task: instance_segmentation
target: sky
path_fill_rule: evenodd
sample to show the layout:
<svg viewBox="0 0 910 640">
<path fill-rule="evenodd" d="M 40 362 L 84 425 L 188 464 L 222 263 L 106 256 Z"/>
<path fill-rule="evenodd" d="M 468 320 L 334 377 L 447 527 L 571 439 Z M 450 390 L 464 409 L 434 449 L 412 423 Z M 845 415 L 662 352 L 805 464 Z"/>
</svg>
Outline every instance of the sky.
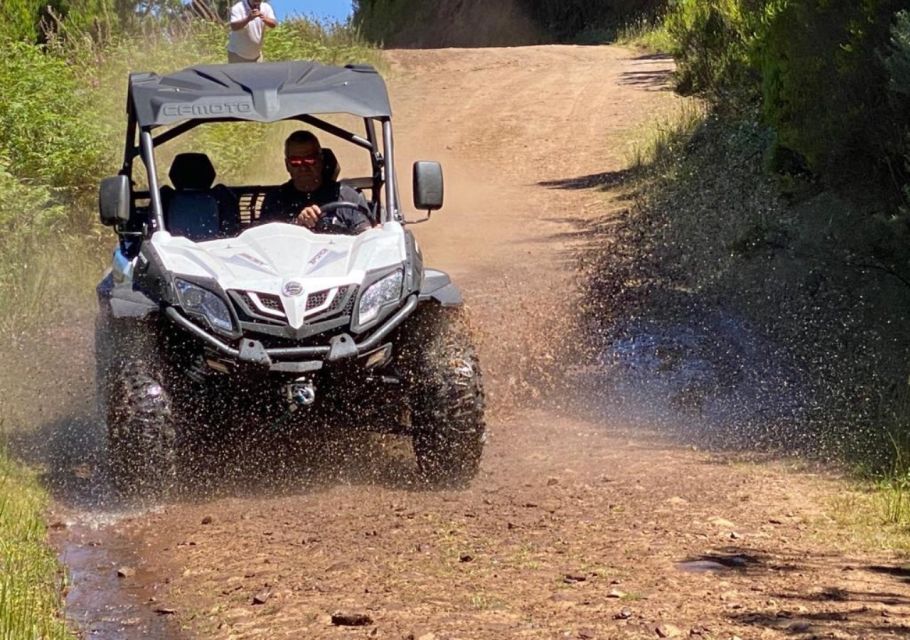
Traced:
<svg viewBox="0 0 910 640">
<path fill-rule="evenodd" d="M 268 0 L 280 20 L 287 16 L 296 14 L 305 15 L 314 15 L 321 18 L 327 18 L 342 21 L 348 18 L 352 11 L 352 2 L 348 0 Z"/>
</svg>

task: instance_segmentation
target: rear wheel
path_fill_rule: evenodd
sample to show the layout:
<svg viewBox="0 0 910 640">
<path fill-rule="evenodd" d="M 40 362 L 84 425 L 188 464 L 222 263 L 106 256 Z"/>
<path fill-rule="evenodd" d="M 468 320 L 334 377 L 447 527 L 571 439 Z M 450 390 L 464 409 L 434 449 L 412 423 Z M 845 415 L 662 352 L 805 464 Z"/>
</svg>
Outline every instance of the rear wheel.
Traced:
<svg viewBox="0 0 910 640">
<path fill-rule="evenodd" d="M 165 497 L 175 486 L 177 476 L 176 431 L 171 401 L 159 373 L 153 371 L 146 361 L 130 360 L 113 371 L 108 386 L 108 410 L 107 414 L 109 462 L 111 477 L 116 487 L 124 493 L 151 498 Z"/>
<path fill-rule="evenodd" d="M 421 311 L 406 328 L 417 334 L 408 336 L 402 355 L 409 391 L 409 402 L 412 410 L 413 446 L 419 468 L 423 476 L 433 484 L 452 487 L 464 486 L 474 478 L 478 471 L 485 440 L 484 395 L 480 368 L 470 332 L 461 311 L 432 306 Z"/>
</svg>

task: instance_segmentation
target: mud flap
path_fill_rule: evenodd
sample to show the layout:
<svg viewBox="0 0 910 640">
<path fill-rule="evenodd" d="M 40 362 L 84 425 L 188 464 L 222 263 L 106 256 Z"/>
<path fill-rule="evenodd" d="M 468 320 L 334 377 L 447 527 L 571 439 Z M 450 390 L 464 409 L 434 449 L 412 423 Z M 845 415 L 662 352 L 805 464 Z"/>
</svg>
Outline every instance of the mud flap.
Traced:
<svg viewBox="0 0 910 640">
<path fill-rule="evenodd" d="M 445 273 L 437 270 L 427 269 L 424 274 L 418 299 L 422 302 L 430 300 L 435 300 L 444 307 L 457 307 L 463 305 L 463 298 L 461 292 L 451 281 L 450 277 Z"/>
</svg>

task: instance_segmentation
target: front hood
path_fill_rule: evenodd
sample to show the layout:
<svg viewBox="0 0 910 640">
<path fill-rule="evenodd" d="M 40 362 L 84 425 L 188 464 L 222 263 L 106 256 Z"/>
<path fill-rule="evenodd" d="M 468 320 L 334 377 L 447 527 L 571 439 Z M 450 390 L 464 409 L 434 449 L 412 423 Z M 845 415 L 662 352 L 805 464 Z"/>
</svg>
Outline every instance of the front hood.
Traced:
<svg viewBox="0 0 910 640">
<path fill-rule="evenodd" d="M 368 272 L 390 268 L 403 263 L 406 257 L 403 227 L 397 223 L 390 222 L 356 236 L 315 234 L 304 227 L 282 223 L 273 223 L 252 227 L 234 238 L 197 243 L 161 230 L 153 235 L 151 242 L 166 271 L 176 276 L 213 280 L 223 289 L 271 294 L 281 297 L 290 326 L 298 328 L 303 324 L 308 293 L 327 291 L 345 285 L 361 285 Z"/>
</svg>

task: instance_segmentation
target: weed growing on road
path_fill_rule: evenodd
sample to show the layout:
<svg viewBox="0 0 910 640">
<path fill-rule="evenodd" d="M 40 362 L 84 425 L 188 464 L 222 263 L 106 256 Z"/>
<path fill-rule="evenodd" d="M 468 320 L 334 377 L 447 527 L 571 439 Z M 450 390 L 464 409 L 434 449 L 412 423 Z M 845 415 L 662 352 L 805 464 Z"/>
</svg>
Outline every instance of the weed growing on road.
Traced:
<svg viewBox="0 0 910 640">
<path fill-rule="evenodd" d="M 910 478 L 903 476 L 882 481 L 878 486 L 880 492 L 883 514 L 886 522 L 910 527 Z"/>
<path fill-rule="evenodd" d="M 880 549 L 896 551 L 905 551 L 910 549 L 910 538 L 907 534 L 907 520 L 902 523 L 888 520 L 888 513 L 896 506 L 894 502 L 897 498 L 904 504 L 897 508 L 903 510 L 901 517 L 907 518 L 907 494 L 904 488 L 902 497 L 898 498 L 890 481 L 886 482 L 861 483 L 834 496 L 826 506 L 825 512 L 838 528 L 850 531 L 850 547 L 858 545 L 863 549 Z M 830 521 L 818 525 L 826 544 L 831 544 L 832 540 L 828 532 L 830 528 Z"/>
</svg>

